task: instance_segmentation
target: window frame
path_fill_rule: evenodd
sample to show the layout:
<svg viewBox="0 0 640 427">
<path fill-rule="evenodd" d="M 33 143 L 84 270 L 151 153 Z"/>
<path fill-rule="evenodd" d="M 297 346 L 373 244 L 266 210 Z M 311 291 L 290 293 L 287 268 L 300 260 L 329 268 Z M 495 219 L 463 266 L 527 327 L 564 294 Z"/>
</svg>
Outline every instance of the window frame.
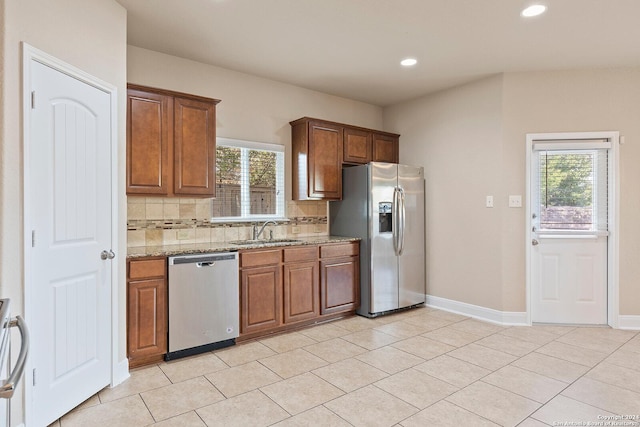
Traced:
<svg viewBox="0 0 640 427">
<path fill-rule="evenodd" d="M 283 221 L 287 221 L 285 205 L 286 205 L 285 190 L 285 146 L 277 144 L 220 137 L 216 137 L 216 149 L 220 146 L 241 149 L 241 169 L 248 168 L 249 164 L 249 150 L 256 150 L 274 152 L 277 154 L 276 159 L 276 213 L 271 215 L 250 215 L 250 198 L 249 173 L 241 173 L 240 188 L 241 186 L 241 215 L 229 217 L 211 217 L 209 221 L 213 223 L 234 222 L 254 222 L 270 220 Z M 216 200 L 214 197 L 211 201 L 212 208 Z M 281 172 L 277 169 L 281 167 Z"/>
<path fill-rule="evenodd" d="M 595 176 L 593 182 L 593 190 L 592 213 L 593 217 L 592 226 L 589 230 L 582 230 L 563 228 L 554 229 L 546 228 L 541 228 L 539 207 L 540 203 L 540 185 L 532 183 L 538 191 L 538 195 L 531 187 L 532 206 L 531 211 L 536 215 L 537 221 L 534 221 L 536 234 L 540 238 L 562 236 L 608 236 L 610 224 L 609 212 L 609 184 L 606 180 L 610 177 L 607 171 L 600 177 L 601 167 L 609 168 L 608 152 L 611 148 L 611 142 L 604 140 L 595 140 L 573 141 L 569 140 L 558 142 L 549 140 L 547 141 L 533 141 L 531 155 L 535 160 L 535 165 L 531 165 L 532 171 L 539 177 L 540 156 L 545 152 L 550 152 L 556 154 L 574 154 L 590 152 L 593 154 L 593 172 Z M 606 153 L 605 158 L 601 158 L 600 153 Z"/>
</svg>

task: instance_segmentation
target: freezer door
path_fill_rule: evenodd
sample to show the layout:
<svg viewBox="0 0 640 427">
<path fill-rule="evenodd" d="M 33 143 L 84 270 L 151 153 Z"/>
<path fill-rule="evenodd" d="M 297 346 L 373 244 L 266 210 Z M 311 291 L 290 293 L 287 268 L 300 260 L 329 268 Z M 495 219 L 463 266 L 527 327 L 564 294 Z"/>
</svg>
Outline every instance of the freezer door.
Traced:
<svg viewBox="0 0 640 427">
<path fill-rule="evenodd" d="M 396 253 L 394 246 L 394 238 L 398 224 L 394 223 L 392 219 L 397 217 L 394 213 L 394 190 L 397 184 L 397 165 L 385 163 L 370 163 L 369 174 L 371 192 L 369 202 L 369 210 L 372 214 L 370 223 L 371 231 L 371 259 L 370 266 L 371 270 L 370 291 L 370 313 L 377 313 L 398 308 L 398 265 Z"/>
<path fill-rule="evenodd" d="M 425 249 L 425 210 L 424 187 L 424 171 L 422 167 L 415 167 L 403 165 L 398 165 L 398 186 L 404 195 L 404 208 L 399 217 L 404 217 L 404 230 L 402 234 L 404 238 L 401 244 L 402 253 L 398 258 L 399 268 L 399 307 L 405 307 L 425 302 L 426 296 Z"/>
</svg>

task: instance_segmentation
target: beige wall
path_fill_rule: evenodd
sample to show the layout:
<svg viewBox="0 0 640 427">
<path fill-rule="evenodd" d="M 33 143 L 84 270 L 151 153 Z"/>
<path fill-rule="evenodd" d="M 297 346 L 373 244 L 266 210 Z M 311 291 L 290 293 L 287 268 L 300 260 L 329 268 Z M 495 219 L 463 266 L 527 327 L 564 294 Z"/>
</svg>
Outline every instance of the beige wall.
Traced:
<svg viewBox="0 0 640 427">
<path fill-rule="evenodd" d="M 498 76 L 385 109 L 384 116 L 386 130 L 400 133 L 400 163 L 424 165 L 426 182 L 427 294 L 501 310 L 502 306 L 502 246 L 500 241 L 502 218 L 508 212 L 500 207 L 503 199 L 501 186 L 502 180 L 501 154 L 502 150 L 502 77 Z M 486 194 L 495 197 L 495 209 L 484 208 Z"/>
<path fill-rule="evenodd" d="M 3 0 L 4 13 L 1 27 L 4 35 L 2 50 L 2 98 L 0 134 L 0 296 L 12 298 L 12 311 L 14 315 L 24 313 L 23 300 L 23 205 L 22 133 L 21 52 L 20 42 L 24 41 L 117 87 L 119 92 L 118 112 L 119 140 L 125 141 L 126 29 L 126 11 L 113 0 L 94 0 L 89 2 L 81 0 L 51 1 L 30 0 Z M 124 361 L 126 344 L 125 336 L 124 257 L 119 257 L 120 306 L 123 310 L 120 319 L 121 340 L 120 345 L 120 356 Z M 119 253 L 126 253 L 126 200 L 124 196 L 124 186 L 121 182 L 120 188 L 121 200 L 119 217 L 123 225 L 118 232 L 120 240 Z M 12 425 L 18 425 L 23 419 L 23 387 L 18 397 L 12 400 Z M 124 178 L 124 145 L 120 144 L 120 176 Z"/>
<path fill-rule="evenodd" d="M 624 68 L 557 72 L 511 73 L 505 75 L 504 94 L 504 124 L 505 158 L 504 169 L 506 182 L 513 188 L 524 188 L 524 178 L 525 151 L 523 146 L 526 133 L 582 131 L 620 131 L 626 142 L 619 147 L 620 169 L 620 185 L 619 204 L 620 223 L 618 227 L 620 271 L 620 315 L 640 315 L 640 264 L 637 260 L 640 255 L 640 166 L 640 68 Z M 521 233 L 513 238 L 505 239 L 503 245 L 511 257 L 504 259 L 506 265 L 516 264 L 517 268 L 509 269 L 504 280 L 513 283 L 513 291 L 505 297 L 504 306 L 513 306 L 524 299 L 524 289 L 518 284 L 524 276 L 524 265 L 516 261 L 524 257 L 524 237 Z M 524 229 L 524 216 L 508 224 L 517 230 Z"/>
<path fill-rule="evenodd" d="M 427 183 L 427 242 L 428 294 L 508 312 L 526 311 L 525 278 L 525 210 L 507 207 L 508 194 L 525 194 L 525 133 L 618 130 L 625 139 L 625 144 L 620 147 L 620 222 L 618 232 L 620 239 L 620 315 L 639 315 L 640 285 L 640 264 L 636 261 L 640 253 L 640 223 L 637 219 L 640 208 L 640 148 L 637 143 L 640 138 L 640 68 L 552 72 L 507 73 L 384 109 L 384 123 L 387 130 L 401 133 L 400 161 L 424 164 Z M 484 207 L 485 195 L 494 195 L 495 208 L 489 209 Z"/>
<path fill-rule="evenodd" d="M 289 122 L 304 116 L 308 116 L 382 130 L 382 108 L 375 106 L 232 71 L 136 47 L 130 45 L 128 49 L 128 82 L 205 96 L 222 100 L 216 108 L 217 120 L 217 135 L 223 137 L 279 144 L 285 146 L 286 164 L 286 189 L 287 199 L 291 200 L 291 151 L 291 135 Z"/>
</svg>

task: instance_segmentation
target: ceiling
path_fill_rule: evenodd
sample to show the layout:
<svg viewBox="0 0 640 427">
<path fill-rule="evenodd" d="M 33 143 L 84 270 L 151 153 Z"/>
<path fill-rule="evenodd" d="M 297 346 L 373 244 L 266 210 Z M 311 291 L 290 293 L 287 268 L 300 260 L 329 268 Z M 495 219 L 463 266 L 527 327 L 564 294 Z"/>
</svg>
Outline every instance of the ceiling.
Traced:
<svg viewBox="0 0 640 427">
<path fill-rule="evenodd" d="M 640 66 L 640 0 L 541 0 L 537 2 L 549 6 L 545 15 L 526 19 L 519 15 L 530 0 L 131 0 L 116 0 L 128 10 L 128 44 L 380 106 L 387 106 L 499 72 L 631 66 Z M 409 56 L 417 58 L 419 63 L 411 68 L 400 67 L 400 60 Z"/>
</svg>

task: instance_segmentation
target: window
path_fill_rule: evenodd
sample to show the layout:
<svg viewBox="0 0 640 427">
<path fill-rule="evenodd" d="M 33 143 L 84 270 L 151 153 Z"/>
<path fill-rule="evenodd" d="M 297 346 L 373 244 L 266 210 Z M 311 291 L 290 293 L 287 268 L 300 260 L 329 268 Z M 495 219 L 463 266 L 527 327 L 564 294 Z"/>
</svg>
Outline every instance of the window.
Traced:
<svg viewBox="0 0 640 427">
<path fill-rule="evenodd" d="M 539 191 L 537 195 L 540 220 L 539 224 L 541 230 L 607 231 L 608 222 L 607 201 L 608 196 L 607 191 L 607 149 L 598 150 L 572 150 L 538 151 L 538 185 Z"/>
<path fill-rule="evenodd" d="M 218 221 L 277 219 L 284 219 L 284 146 L 222 138 L 217 138 L 216 161 L 216 197 L 212 203 L 212 221 Z"/>
</svg>

